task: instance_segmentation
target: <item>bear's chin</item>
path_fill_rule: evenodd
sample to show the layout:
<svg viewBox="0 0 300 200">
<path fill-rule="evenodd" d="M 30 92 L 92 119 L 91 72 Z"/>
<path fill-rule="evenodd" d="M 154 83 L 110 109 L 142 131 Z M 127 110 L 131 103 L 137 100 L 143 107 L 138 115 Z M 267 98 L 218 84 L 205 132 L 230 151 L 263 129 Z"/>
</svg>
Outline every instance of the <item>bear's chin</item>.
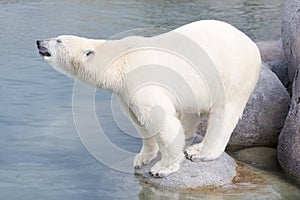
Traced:
<svg viewBox="0 0 300 200">
<path fill-rule="evenodd" d="M 52 61 L 51 58 L 52 57 L 45 57 L 44 59 L 57 71 L 73 79 L 78 79 L 77 75 L 76 77 L 77 73 L 74 70 L 70 69 L 69 69 L 63 65 L 61 65 L 57 63 Z"/>
<path fill-rule="evenodd" d="M 42 56 L 43 59 L 51 64 L 51 56 Z"/>
</svg>

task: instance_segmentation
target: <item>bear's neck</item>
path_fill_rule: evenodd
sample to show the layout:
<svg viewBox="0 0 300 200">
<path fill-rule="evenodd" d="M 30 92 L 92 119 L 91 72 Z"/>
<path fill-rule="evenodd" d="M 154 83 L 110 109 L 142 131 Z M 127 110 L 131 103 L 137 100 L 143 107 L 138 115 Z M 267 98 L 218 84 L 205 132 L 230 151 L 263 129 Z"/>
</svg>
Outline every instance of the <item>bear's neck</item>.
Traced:
<svg viewBox="0 0 300 200">
<path fill-rule="evenodd" d="M 126 90 L 124 80 L 126 73 L 130 70 L 131 66 L 130 63 L 130 59 L 134 59 L 129 55 L 128 51 L 133 48 L 139 43 L 145 40 L 141 37 L 130 37 L 119 40 L 113 40 L 107 41 L 102 44 L 98 47 L 96 52 L 102 55 L 98 55 L 91 65 L 97 67 L 96 77 L 94 78 L 95 82 L 94 82 L 96 87 L 118 94 L 123 91 Z"/>
<path fill-rule="evenodd" d="M 95 86 L 98 88 L 99 88 L 112 92 L 116 94 L 120 94 L 121 91 L 123 91 L 123 87 L 124 87 L 123 81 L 125 76 L 125 72 L 126 62 L 126 60 L 121 59 L 123 60 L 120 60 L 116 63 L 111 64 L 107 69 L 99 74 L 100 79 L 98 79 Z"/>
</svg>

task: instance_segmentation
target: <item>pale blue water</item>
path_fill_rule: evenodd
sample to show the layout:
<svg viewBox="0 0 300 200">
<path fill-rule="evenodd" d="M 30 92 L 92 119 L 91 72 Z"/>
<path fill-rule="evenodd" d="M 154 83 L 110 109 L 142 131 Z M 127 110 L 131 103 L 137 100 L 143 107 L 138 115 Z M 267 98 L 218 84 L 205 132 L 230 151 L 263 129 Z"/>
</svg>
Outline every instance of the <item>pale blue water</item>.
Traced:
<svg viewBox="0 0 300 200">
<path fill-rule="evenodd" d="M 245 1 L 231 0 L 219 1 L 157 0 L 153 1 L 143 0 L 112 1 L 106 0 L 99 1 L 67 0 L 1 0 L 0 5 L 0 131 L 0 199 L 119 199 L 150 199 L 149 190 L 153 192 L 150 186 L 144 188 L 133 174 L 120 172 L 105 166 L 91 156 L 81 143 L 76 131 L 72 116 L 72 95 L 73 81 L 54 70 L 40 58 L 35 46 L 35 40 L 65 34 L 71 34 L 94 38 L 106 38 L 112 35 L 129 29 L 150 26 L 166 28 L 174 28 L 186 23 L 200 19 L 219 19 L 231 23 L 244 31 L 255 40 L 278 39 L 280 31 L 280 16 L 284 1 L 276 0 Z M 140 147 L 140 140 L 123 133 L 115 124 L 111 113 L 100 109 L 97 113 L 99 120 L 110 138 L 118 146 L 129 151 L 138 152 Z M 97 91 L 97 107 L 110 107 L 110 93 Z M 163 196 L 168 197 L 167 193 L 159 193 L 157 197 Z"/>
</svg>

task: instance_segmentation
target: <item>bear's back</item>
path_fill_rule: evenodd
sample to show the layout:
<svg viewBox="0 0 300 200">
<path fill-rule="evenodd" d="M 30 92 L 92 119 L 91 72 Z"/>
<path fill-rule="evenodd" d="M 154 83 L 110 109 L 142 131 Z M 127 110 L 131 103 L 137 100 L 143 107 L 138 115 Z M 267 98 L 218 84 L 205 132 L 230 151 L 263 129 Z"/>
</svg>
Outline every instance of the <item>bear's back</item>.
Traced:
<svg viewBox="0 0 300 200">
<path fill-rule="evenodd" d="M 191 39 L 201 47 L 206 52 L 213 62 L 222 79 L 224 87 L 228 93 L 227 96 L 231 96 L 230 91 L 236 95 L 237 90 L 243 92 L 241 86 L 245 86 L 247 91 L 252 91 L 258 78 L 261 64 L 260 54 L 256 45 L 250 38 L 233 26 L 224 22 L 213 20 L 203 20 L 184 25 L 172 31 L 179 33 Z"/>
</svg>

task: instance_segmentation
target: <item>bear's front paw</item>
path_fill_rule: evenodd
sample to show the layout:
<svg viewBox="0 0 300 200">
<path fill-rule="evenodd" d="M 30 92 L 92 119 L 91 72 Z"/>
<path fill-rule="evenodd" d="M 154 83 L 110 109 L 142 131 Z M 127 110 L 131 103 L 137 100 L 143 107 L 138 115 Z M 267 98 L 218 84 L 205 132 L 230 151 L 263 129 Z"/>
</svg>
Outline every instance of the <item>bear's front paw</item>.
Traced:
<svg viewBox="0 0 300 200">
<path fill-rule="evenodd" d="M 158 152 L 156 150 L 155 152 L 143 153 L 142 152 L 137 155 L 136 156 L 134 160 L 134 168 L 137 169 L 138 169 L 145 165 L 149 163 L 154 159 L 157 157 Z"/>
<path fill-rule="evenodd" d="M 182 162 L 184 155 L 180 156 L 174 161 L 170 163 L 165 163 L 165 162 L 161 160 L 156 163 L 151 169 L 150 171 L 150 175 L 153 177 L 160 178 L 165 177 L 179 170 L 181 162 Z"/>
</svg>

